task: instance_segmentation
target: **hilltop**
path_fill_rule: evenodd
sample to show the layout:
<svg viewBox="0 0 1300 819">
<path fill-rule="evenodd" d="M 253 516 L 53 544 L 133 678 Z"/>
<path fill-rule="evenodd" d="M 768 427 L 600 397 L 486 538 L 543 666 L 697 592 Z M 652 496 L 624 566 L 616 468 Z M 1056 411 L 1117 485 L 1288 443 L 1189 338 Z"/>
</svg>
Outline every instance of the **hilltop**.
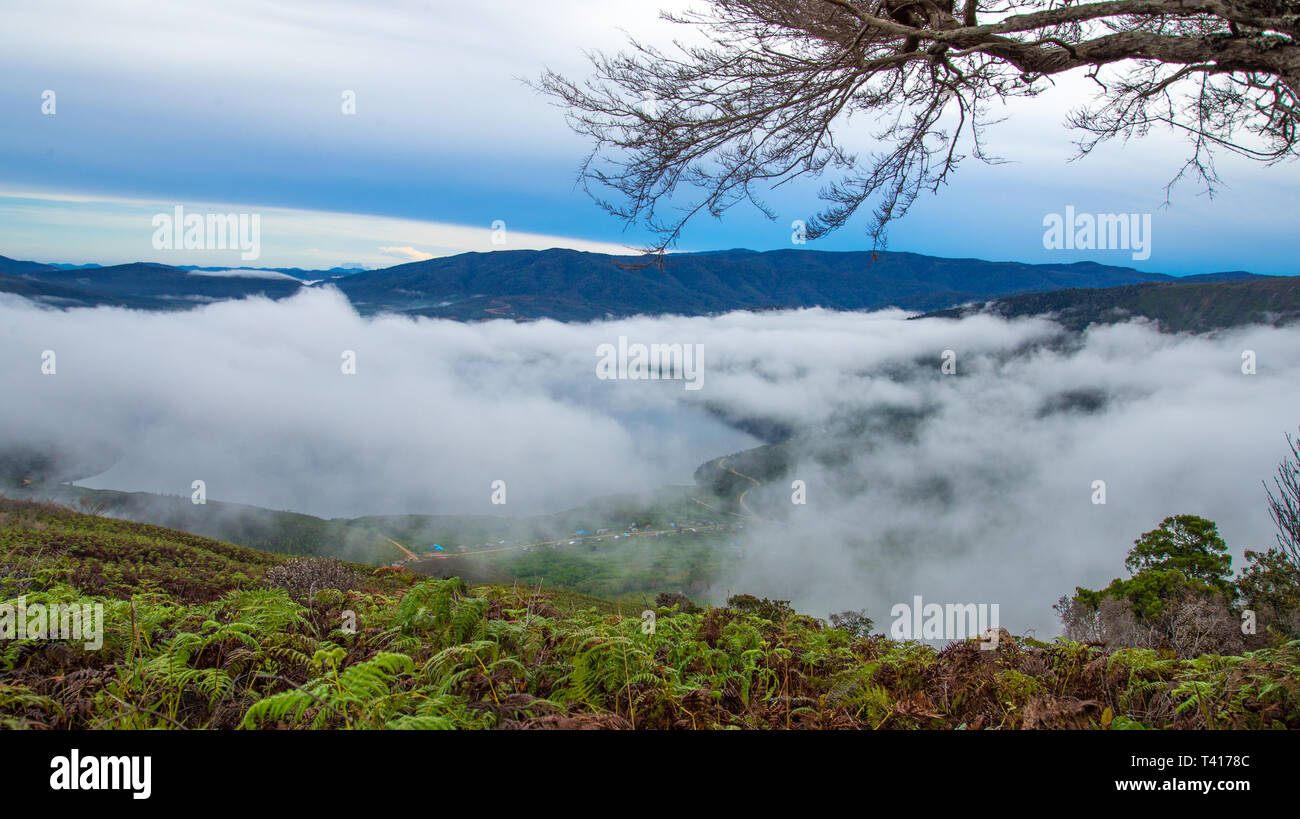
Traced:
<svg viewBox="0 0 1300 819">
<path fill-rule="evenodd" d="M 1217 281 L 1160 282 L 1099 289 L 1067 289 L 1050 292 L 1016 295 L 926 314 L 920 318 L 960 318 L 981 312 L 1008 318 L 1049 315 L 1067 329 L 1077 331 L 1094 324 L 1111 324 L 1142 316 L 1157 322 L 1162 331 L 1202 333 L 1250 324 L 1282 325 L 1300 320 L 1300 279 L 1294 277 Z"/>
<path fill-rule="evenodd" d="M 740 250 L 669 254 L 660 260 L 647 256 L 623 256 L 551 248 L 543 251 L 513 250 L 461 254 L 366 271 L 273 269 L 215 276 L 211 270 L 146 263 L 73 268 L 0 258 L 0 289 L 53 307 L 114 306 L 153 310 L 186 309 L 220 300 L 257 296 L 280 300 L 309 287 L 336 286 L 362 314 L 388 312 L 468 321 L 498 318 L 584 321 L 640 315 L 708 315 L 737 310 L 766 310 L 817 307 L 848 311 L 890 308 L 930 311 L 1017 294 L 1179 281 L 1173 276 L 1093 263 L 1042 264 L 942 258 L 903 252 L 836 252 L 793 249 L 760 252 Z M 1253 280 L 1261 277 L 1235 272 L 1194 277 L 1201 282 Z"/>
<path fill-rule="evenodd" d="M 1171 279 L 1166 276 L 1089 263 L 1042 265 L 931 257 L 912 253 L 831 252 L 794 249 L 762 252 L 743 250 L 669 254 L 657 265 L 648 257 L 610 255 L 556 249 L 545 251 L 505 251 L 461 254 L 362 273 L 338 280 L 337 285 L 361 310 L 399 310 L 413 314 L 462 318 L 500 316 L 585 320 L 643 314 L 701 315 L 736 310 L 758 310 L 820 306 L 835 310 L 906 309 L 933 309 L 991 295 L 1072 287 L 1097 287 Z"/>
</svg>

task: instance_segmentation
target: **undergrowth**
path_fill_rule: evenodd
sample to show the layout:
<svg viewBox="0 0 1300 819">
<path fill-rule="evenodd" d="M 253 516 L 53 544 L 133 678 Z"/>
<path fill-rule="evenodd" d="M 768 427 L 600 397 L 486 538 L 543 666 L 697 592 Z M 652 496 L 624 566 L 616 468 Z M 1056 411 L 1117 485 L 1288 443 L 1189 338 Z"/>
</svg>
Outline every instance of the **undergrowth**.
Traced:
<svg viewBox="0 0 1300 819">
<path fill-rule="evenodd" d="M 1113 651 L 1067 641 L 1047 644 L 1004 636 L 991 651 L 970 640 L 943 649 L 835 628 L 782 606 L 738 597 L 732 607 L 660 606 L 651 630 L 638 611 L 621 612 L 582 596 L 509 586 L 470 586 L 456 578 L 422 580 L 401 570 L 351 567 L 342 588 L 276 586 L 285 559 L 168 530 L 87 516 L 54 507 L 0 500 L 0 600 L 39 604 L 103 604 L 103 647 L 88 651 L 79 640 L 7 640 L 0 643 L 0 727 L 51 729 L 119 728 L 334 729 L 573 728 L 703 729 L 726 728 L 964 729 L 1007 728 L 1300 728 L 1300 640 L 1239 655 L 1175 659 L 1150 649 Z"/>
</svg>

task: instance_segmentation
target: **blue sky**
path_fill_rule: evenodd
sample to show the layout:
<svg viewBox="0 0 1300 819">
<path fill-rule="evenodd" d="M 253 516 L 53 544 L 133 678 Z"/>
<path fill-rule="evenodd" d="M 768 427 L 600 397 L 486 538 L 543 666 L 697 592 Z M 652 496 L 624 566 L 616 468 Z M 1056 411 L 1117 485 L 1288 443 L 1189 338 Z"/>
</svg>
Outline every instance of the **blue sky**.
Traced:
<svg viewBox="0 0 1300 819">
<path fill-rule="evenodd" d="M 591 0 L 384 2 L 309 1 L 196 3 L 49 1 L 7 4 L 0 54 L 0 255 L 51 262 L 228 264 L 238 256 L 154 249 L 151 215 L 173 209 L 255 212 L 263 216 L 261 266 L 376 266 L 470 250 L 560 246 L 606 251 L 641 244 L 646 236 L 600 211 L 574 181 L 587 144 L 567 131 L 562 112 L 522 83 L 548 67 L 583 76 L 583 48 L 618 49 L 626 31 L 665 44 L 679 32 L 656 18 L 665 0 L 610 3 Z M 1240 269 L 1276 274 L 1297 273 L 1293 252 L 1300 201 L 1300 169 L 1294 164 L 1266 168 L 1224 156 L 1219 166 L 1229 186 L 1211 201 L 1192 183 L 1180 185 L 1165 209 L 1163 187 L 1180 166 L 1184 144 L 1168 134 L 1105 149 L 1071 164 L 1070 134 L 1060 123 L 1089 86 L 1067 77 L 1037 101 L 1016 104 L 988 135 L 992 152 L 1011 162 L 991 167 L 968 161 L 938 197 L 924 198 L 890 233 L 890 250 L 1032 262 L 1092 260 L 1178 274 Z M 816 211 L 815 182 L 772 195 L 776 223 L 745 207 L 690 225 L 679 246 L 682 250 L 790 248 L 791 221 Z M 1126 251 L 1053 251 L 1042 247 L 1043 217 L 1069 205 L 1081 212 L 1153 214 L 1152 258 L 1136 263 Z M 870 246 L 861 218 L 839 234 L 805 248 L 849 251 Z M 855 123 L 844 135 L 869 150 L 868 126 Z M 356 92 L 356 116 L 340 113 L 344 90 Z M 42 93 L 55 91 L 55 115 L 42 114 Z M 493 244 L 492 223 L 505 223 L 505 245 Z"/>
</svg>

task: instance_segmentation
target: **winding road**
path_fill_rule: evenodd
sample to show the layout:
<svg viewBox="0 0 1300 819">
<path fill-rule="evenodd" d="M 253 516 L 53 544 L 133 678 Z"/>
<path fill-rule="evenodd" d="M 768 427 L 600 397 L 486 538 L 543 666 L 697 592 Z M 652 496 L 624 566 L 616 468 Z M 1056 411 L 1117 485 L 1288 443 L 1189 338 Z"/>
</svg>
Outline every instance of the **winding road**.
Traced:
<svg viewBox="0 0 1300 819">
<path fill-rule="evenodd" d="M 738 506 L 752 517 L 758 520 L 762 520 L 762 518 L 745 504 L 745 495 L 753 488 L 757 486 L 762 486 L 760 482 L 752 477 L 739 472 L 726 465 L 727 458 L 725 457 L 718 461 L 718 466 L 724 470 L 745 479 L 750 481 L 753 485 L 742 492 L 738 499 Z"/>
</svg>

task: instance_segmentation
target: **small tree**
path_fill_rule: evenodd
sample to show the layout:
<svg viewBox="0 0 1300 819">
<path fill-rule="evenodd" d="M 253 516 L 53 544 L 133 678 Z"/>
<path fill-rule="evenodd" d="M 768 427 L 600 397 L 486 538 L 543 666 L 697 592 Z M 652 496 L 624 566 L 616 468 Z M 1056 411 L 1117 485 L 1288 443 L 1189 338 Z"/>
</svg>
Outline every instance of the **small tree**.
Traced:
<svg viewBox="0 0 1300 819">
<path fill-rule="evenodd" d="M 829 615 L 832 628 L 841 629 L 858 638 L 865 638 L 870 636 L 875 621 L 865 615 L 865 610 L 848 610 Z"/>
<path fill-rule="evenodd" d="M 700 611 L 700 607 L 695 604 L 689 597 L 683 594 L 674 592 L 662 592 L 657 595 L 655 602 L 656 607 L 667 608 L 677 607 L 679 611 L 686 613 L 695 613 Z"/>
<path fill-rule="evenodd" d="M 775 623 L 782 622 L 795 613 L 788 600 L 770 600 L 766 598 L 760 598 L 747 594 L 738 594 L 727 598 L 726 605 L 730 608 L 756 615 Z"/>
<path fill-rule="evenodd" d="M 1294 439 L 1287 433 L 1286 437 L 1290 452 L 1279 465 L 1274 480 L 1277 495 L 1265 484 L 1269 502 L 1271 516 L 1278 530 L 1275 538 L 1288 558 L 1296 567 L 1300 569 L 1300 438 Z"/>
<path fill-rule="evenodd" d="M 1231 558 L 1214 522 L 1192 515 L 1178 515 L 1165 518 L 1158 528 L 1145 533 L 1137 539 L 1125 562 L 1125 566 L 1136 576 L 1144 572 L 1177 570 L 1189 579 L 1198 580 L 1231 595 L 1232 587 L 1228 578 L 1231 572 Z"/>
<path fill-rule="evenodd" d="M 1137 538 L 1124 563 L 1132 575 L 1127 579 L 1115 578 L 1109 586 L 1099 591 L 1077 588 L 1074 598 L 1063 598 L 1055 607 L 1061 618 L 1067 638 L 1101 642 L 1115 646 L 1151 647 L 1166 641 L 1183 656 L 1235 648 L 1239 643 L 1232 630 L 1236 621 L 1229 606 L 1237 591 L 1229 580 L 1231 558 L 1214 522 L 1190 514 L 1167 517 L 1160 526 Z"/>
<path fill-rule="evenodd" d="M 1077 588 L 1076 597 L 1063 596 L 1054 607 L 1063 623 L 1063 635 L 1066 639 L 1093 644 L 1107 644 L 1118 647 L 1133 647 L 1154 648 L 1159 642 L 1159 636 L 1153 628 L 1135 616 L 1133 607 L 1127 600 Z"/>
<path fill-rule="evenodd" d="M 1237 582 L 1239 594 L 1244 604 L 1251 608 L 1272 608 L 1278 610 L 1300 610 L 1300 568 L 1290 561 L 1287 556 L 1277 549 L 1270 549 L 1265 552 L 1246 550 L 1244 554 L 1247 562 Z"/>
<path fill-rule="evenodd" d="M 1245 557 L 1248 562 L 1237 581 L 1238 593 L 1244 607 L 1255 612 L 1261 629 L 1273 628 L 1288 636 L 1300 636 L 1300 569 L 1280 549 L 1271 549 L 1265 552 L 1245 551 Z"/>
<path fill-rule="evenodd" d="M 1243 648 L 1243 636 L 1235 620 L 1221 598 L 1189 596 L 1169 606 L 1162 631 L 1167 636 L 1172 649 L 1181 656 L 1198 656 L 1205 653 L 1225 654 L 1236 653 Z"/>
</svg>

